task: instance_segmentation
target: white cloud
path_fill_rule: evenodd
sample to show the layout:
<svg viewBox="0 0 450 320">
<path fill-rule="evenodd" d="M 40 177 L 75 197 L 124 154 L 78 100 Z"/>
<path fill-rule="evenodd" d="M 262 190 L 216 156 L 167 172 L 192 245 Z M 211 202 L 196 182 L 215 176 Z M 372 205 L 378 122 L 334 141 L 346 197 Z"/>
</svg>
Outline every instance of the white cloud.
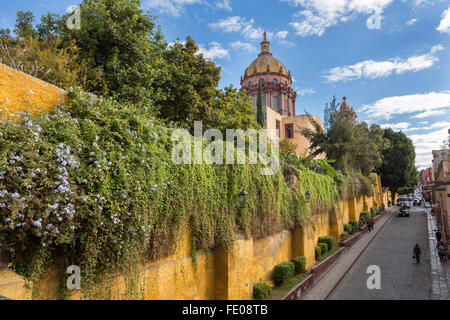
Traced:
<svg viewBox="0 0 450 320">
<path fill-rule="evenodd" d="M 390 97 L 381 99 L 370 105 L 364 105 L 361 110 L 368 114 L 372 118 L 384 118 L 388 120 L 394 115 L 417 113 L 421 112 L 419 115 L 426 112 L 433 112 L 437 111 L 442 112 L 442 114 L 449 113 L 450 103 L 450 89 L 449 91 L 433 92 L 422 94 L 418 94 Z M 412 118 L 424 118 L 417 115 Z"/>
<path fill-rule="evenodd" d="M 280 40 L 279 43 L 284 46 L 287 47 L 292 47 L 296 46 L 296 44 L 292 42 L 284 40 Z"/>
<path fill-rule="evenodd" d="M 228 11 L 232 11 L 231 2 L 230 4 L 231 0 L 221 0 L 223 1 L 219 1 L 216 5 L 218 8 L 223 9 Z"/>
<path fill-rule="evenodd" d="M 416 23 L 416 22 L 419 20 L 415 18 L 410 20 L 406 23 L 408 25 L 412 25 Z"/>
<path fill-rule="evenodd" d="M 298 20 L 291 22 L 291 26 L 295 29 L 297 35 L 304 37 L 311 35 L 316 35 L 321 36 L 327 28 L 337 25 L 340 22 L 346 22 L 359 14 L 370 15 L 366 22 L 369 29 L 380 29 L 379 24 L 382 18 L 382 14 L 385 8 L 391 4 L 394 0 L 336 0 L 332 1 L 328 0 L 280 0 L 289 3 L 295 6 L 300 6 L 304 9 L 298 12 L 293 16 Z"/>
<path fill-rule="evenodd" d="M 438 31 L 442 33 L 446 33 L 450 34 L 450 6 L 447 10 L 446 9 L 442 15 L 442 19 L 439 26 L 437 28 Z"/>
<path fill-rule="evenodd" d="M 307 95 L 311 95 L 317 92 L 315 90 L 311 88 L 306 88 L 308 89 L 302 89 L 298 91 L 298 94 L 301 96 Z"/>
<path fill-rule="evenodd" d="M 199 45 L 199 49 L 198 53 L 201 54 L 210 59 L 229 59 L 229 52 L 228 50 L 223 48 L 218 42 L 211 42 L 208 49 L 203 46 L 204 45 Z"/>
<path fill-rule="evenodd" d="M 442 115 L 446 114 L 448 112 L 445 110 L 429 110 L 431 111 L 427 111 L 419 113 L 413 116 L 413 118 L 418 119 L 428 118 L 433 116 Z"/>
<path fill-rule="evenodd" d="M 406 122 L 398 122 L 400 123 L 390 124 L 381 124 L 380 127 L 384 129 L 386 128 L 390 128 L 395 131 L 401 130 L 404 131 L 404 130 L 409 128 L 410 127 L 410 123 Z"/>
<path fill-rule="evenodd" d="M 285 31 L 280 31 L 276 33 L 276 38 L 283 39 L 285 39 L 287 37 L 288 33 L 288 31 L 284 30 Z"/>
<path fill-rule="evenodd" d="M 240 32 L 245 38 L 254 40 L 262 38 L 264 30 L 260 27 L 256 28 L 254 26 L 254 19 L 247 20 L 245 17 L 236 16 L 232 16 L 224 19 L 220 19 L 219 21 L 209 24 L 210 28 L 215 31 L 220 31 L 228 33 L 236 32 Z M 273 33 L 267 32 L 268 39 L 269 38 L 273 37 Z"/>
<path fill-rule="evenodd" d="M 258 51 L 256 47 L 252 44 L 239 41 L 231 43 L 230 42 L 230 46 L 234 49 L 237 50 L 241 50 L 246 52 L 249 53 L 257 53 Z"/>
<path fill-rule="evenodd" d="M 384 61 L 380 61 L 368 60 L 360 62 L 350 66 L 336 67 L 328 71 L 324 76 L 325 79 L 330 82 L 347 81 L 364 78 L 373 79 L 387 77 L 393 74 L 401 74 L 408 71 L 412 71 L 415 72 L 429 68 L 440 60 L 434 55 L 445 48 L 441 45 L 436 45 L 431 48 L 430 52 L 423 55 L 413 56 L 407 59 L 395 58 Z"/>
<path fill-rule="evenodd" d="M 441 149 L 443 142 L 448 136 L 448 127 L 445 127 L 438 130 L 421 134 L 415 134 L 409 136 L 412 140 L 416 150 L 416 165 L 422 167 L 427 167 L 431 163 L 432 157 L 432 150 L 437 150 Z"/>
<path fill-rule="evenodd" d="M 161 13 L 176 17 L 180 16 L 182 12 L 183 13 L 186 6 L 198 3 L 202 3 L 204 0 L 146 0 L 143 4 L 144 8 L 154 9 Z"/>
</svg>

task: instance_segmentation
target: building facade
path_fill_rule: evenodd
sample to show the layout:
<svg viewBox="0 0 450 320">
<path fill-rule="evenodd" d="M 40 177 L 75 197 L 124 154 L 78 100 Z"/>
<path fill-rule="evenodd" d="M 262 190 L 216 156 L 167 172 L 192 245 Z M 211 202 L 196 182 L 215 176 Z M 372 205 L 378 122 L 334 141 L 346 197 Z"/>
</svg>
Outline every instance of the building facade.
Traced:
<svg viewBox="0 0 450 320">
<path fill-rule="evenodd" d="M 280 140 L 284 139 L 288 139 L 296 145 L 296 151 L 297 155 L 305 154 L 308 152 L 309 144 L 308 140 L 300 134 L 301 128 L 313 128 L 309 115 L 296 115 L 296 102 L 297 94 L 292 88 L 292 77 L 290 71 L 287 70 L 283 63 L 274 57 L 270 51 L 270 44 L 266 38 L 266 34 L 264 31 L 264 39 L 261 43 L 261 51 L 256 58 L 245 71 L 244 75 L 241 78 L 241 90 L 245 90 L 252 101 L 253 106 L 256 110 L 260 83 L 262 88 L 262 103 L 265 116 L 265 124 L 271 138 Z M 323 127 L 321 120 L 317 116 L 312 116 Z"/>
<path fill-rule="evenodd" d="M 445 159 L 439 163 L 435 176 L 434 184 L 433 189 L 433 201 L 435 208 L 436 219 L 444 239 L 448 242 L 450 241 L 450 161 Z"/>
</svg>

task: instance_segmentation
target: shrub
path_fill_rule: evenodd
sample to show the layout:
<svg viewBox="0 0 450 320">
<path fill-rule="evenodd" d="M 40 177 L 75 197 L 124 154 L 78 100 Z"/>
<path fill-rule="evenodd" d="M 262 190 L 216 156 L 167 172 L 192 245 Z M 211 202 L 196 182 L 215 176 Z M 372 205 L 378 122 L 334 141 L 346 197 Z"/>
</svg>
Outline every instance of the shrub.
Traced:
<svg viewBox="0 0 450 320">
<path fill-rule="evenodd" d="M 259 283 L 254 283 L 253 288 L 253 297 L 257 300 L 261 300 L 267 297 L 270 293 L 274 285 L 269 282 L 257 282 Z"/>
<path fill-rule="evenodd" d="M 317 259 L 321 256 L 322 252 L 321 248 L 320 246 L 316 246 L 315 249 L 315 258 Z"/>
<path fill-rule="evenodd" d="M 349 234 L 353 234 L 354 232 L 353 226 L 349 224 L 344 224 L 344 231 L 348 233 Z"/>
<path fill-rule="evenodd" d="M 385 206 L 380 206 L 379 209 L 379 213 L 386 211 L 385 210 Z"/>
<path fill-rule="evenodd" d="M 294 263 L 290 262 L 283 262 L 275 266 L 274 273 L 274 280 L 276 284 L 280 284 L 289 279 L 293 276 L 295 271 L 295 267 Z"/>
<path fill-rule="evenodd" d="M 293 262 L 295 267 L 295 271 L 296 273 L 300 273 L 306 271 L 306 258 L 303 256 L 297 256 L 290 261 Z"/>
<path fill-rule="evenodd" d="M 349 234 L 347 231 L 344 231 L 341 235 L 341 237 L 340 235 L 341 240 L 346 240 L 348 238 Z"/>
<path fill-rule="evenodd" d="M 336 239 L 332 236 L 323 236 L 318 239 L 319 244 L 322 243 L 323 243 L 327 244 L 328 250 L 331 250 L 334 246 L 336 242 Z"/>
<path fill-rule="evenodd" d="M 321 249 L 321 253 L 322 255 L 326 253 L 328 250 L 328 245 L 325 243 L 322 242 L 318 244 Z"/>
<path fill-rule="evenodd" d="M 349 223 L 352 227 L 353 228 L 353 232 L 355 232 L 359 230 L 360 226 L 359 227 L 359 222 L 355 221 L 350 221 Z"/>
<path fill-rule="evenodd" d="M 378 209 L 379 211 L 378 207 L 372 207 L 370 210 L 371 218 L 372 218 L 379 212 Z"/>
</svg>

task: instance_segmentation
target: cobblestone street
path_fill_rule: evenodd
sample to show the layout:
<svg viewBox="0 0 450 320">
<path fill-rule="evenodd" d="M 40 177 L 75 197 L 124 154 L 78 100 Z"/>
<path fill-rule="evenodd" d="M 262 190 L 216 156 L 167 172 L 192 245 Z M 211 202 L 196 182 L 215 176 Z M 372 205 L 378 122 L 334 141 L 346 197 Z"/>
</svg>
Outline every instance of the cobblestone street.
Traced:
<svg viewBox="0 0 450 320">
<path fill-rule="evenodd" d="M 396 214 L 370 244 L 328 297 L 328 299 L 337 300 L 355 299 L 360 300 L 383 299 L 423 299 L 427 300 L 431 298 L 431 280 L 430 253 L 428 237 L 427 218 L 424 208 L 412 207 L 410 217 L 400 217 Z M 381 272 L 381 289 L 368 290 L 367 285 L 367 280 L 371 274 L 366 274 L 367 268 L 372 265 L 380 266 Z M 413 257 L 413 249 L 416 243 L 422 248 L 422 259 L 418 265 Z"/>
</svg>

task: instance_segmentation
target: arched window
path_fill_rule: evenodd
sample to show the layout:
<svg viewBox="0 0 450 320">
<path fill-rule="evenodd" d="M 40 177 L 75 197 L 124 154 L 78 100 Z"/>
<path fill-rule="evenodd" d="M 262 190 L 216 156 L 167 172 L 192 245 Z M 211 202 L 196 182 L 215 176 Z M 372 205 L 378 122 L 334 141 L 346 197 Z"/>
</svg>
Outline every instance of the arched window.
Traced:
<svg viewBox="0 0 450 320">
<path fill-rule="evenodd" d="M 278 98 L 277 96 L 273 96 L 273 101 L 272 106 L 274 110 L 278 110 Z"/>
<path fill-rule="evenodd" d="M 278 84 L 277 78 L 276 80 L 274 77 L 273 82 L 274 84 Z"/>
<path fill-rule="evenodd" d="M 252 81 L 251 80 L 248 84 L 249 88 L 252 84 Z"/>
</svg>

